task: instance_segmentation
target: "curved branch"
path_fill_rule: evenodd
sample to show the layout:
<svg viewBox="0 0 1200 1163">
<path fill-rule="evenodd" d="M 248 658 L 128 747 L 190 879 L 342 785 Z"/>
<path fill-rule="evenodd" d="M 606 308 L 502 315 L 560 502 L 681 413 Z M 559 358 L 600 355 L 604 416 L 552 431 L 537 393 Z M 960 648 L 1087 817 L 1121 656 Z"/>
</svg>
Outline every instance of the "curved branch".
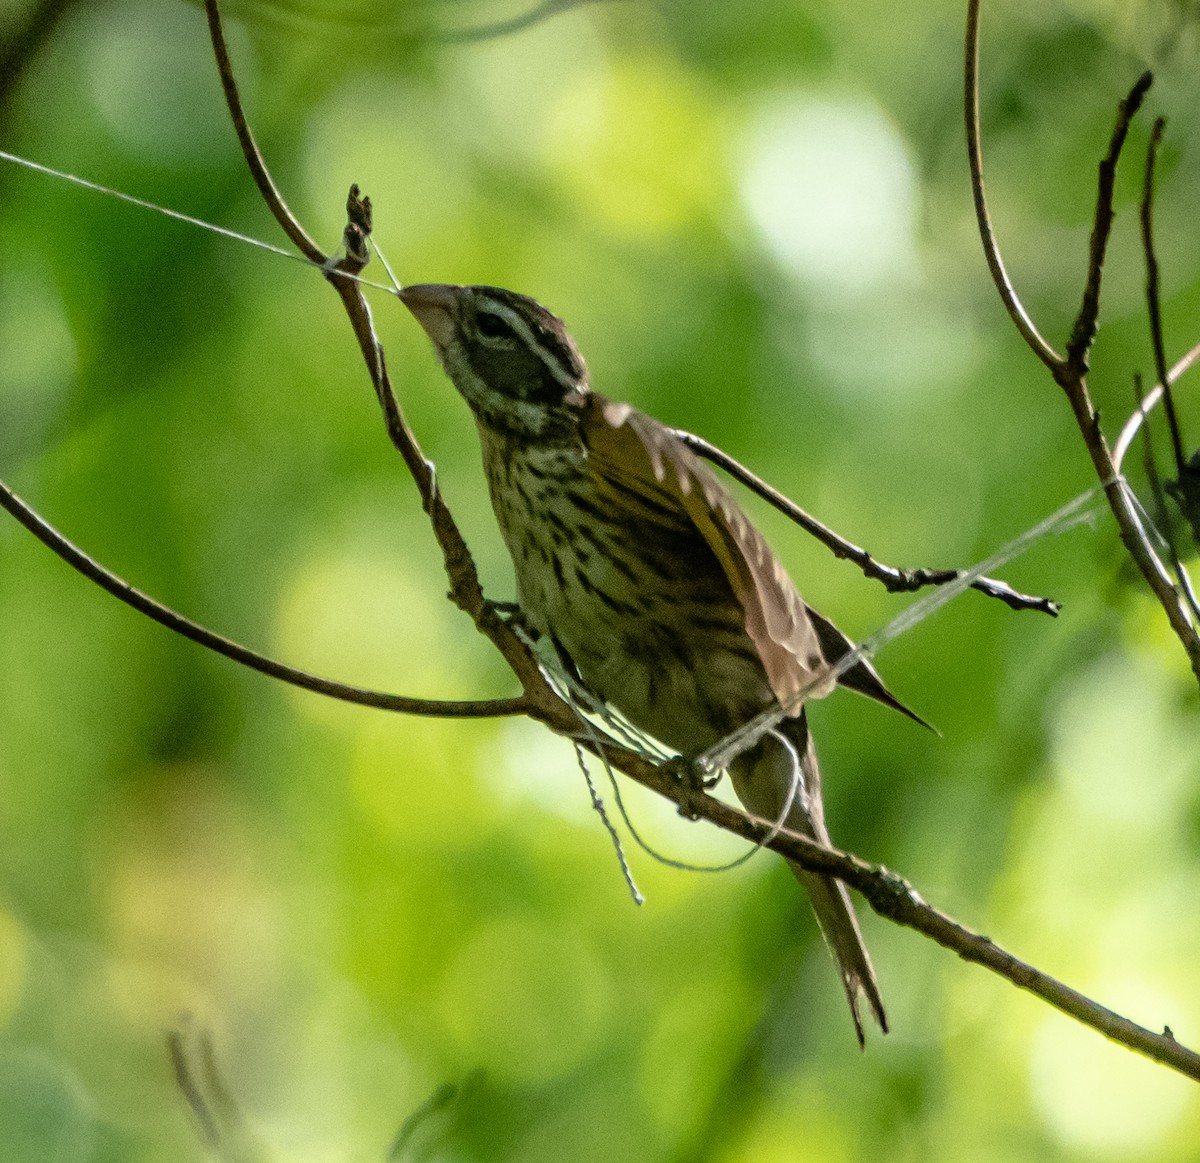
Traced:
<svg viewBox="0 0 1200 1163">
<path fill-rule="evenodd" d="M 51 526 L 0 480 L 0 505 L 54 553 L 88 579 L 129 606 L 169 629 L 219 654 L 261 673 L 307 690 L 343 701 L 390 711 L 428 717 L 479 718 L 523 714 L 528 709 L 523 698 L 483 701 L 446 701 L 411 698 L 357 687 L 314 675 L 269 658 L 197 624 L 131 585 L 107 569 Z"/>
<path fill-rule="evenodd" d="M 1160 382 L 1146 395 L 1138 409 L 1134 411 L 1125 424 L 1114 446 L 1112 457 L 1116 470 L 1120 471 L 1127 453 L 1149 413 L 1162 399 L 1164 385 Z M 1200 344 L 1197 344 L 1174 364 L 1167 374 L 1167 381 L 1172 386 L 1188 371 L 1200 361 Z"/>
<path fill-rule="evenodd" d="M 229 110 L 254 179 L 272 212 L 296 245 L 325 266 L 326 276 L 341 297 L 385 418 L 389 439 L 402 457 L 417 487 L 442 552 L 452 600 L 471 618 L 478 630 L 493 642 L 521 683 L 528 698 L 535 690 L 554 697 L 532 654 L 484 597 L 475 564 L 459 528 L 437 489 L 434 465 L 424 455 L 402 411 L 391 382 L 382 345 L 375 332 L 373 318 L 360 285 L 354 279 L 368 262 L 367 240 L 371 226 L 370 200 L 359 196 L 358 187 L 352 187 L 347 202 L 348 223 L 344 234 L 345 256 L 336 263 L 328 262 L 286 207 L 249 131 L 225 43 L 218 0 L 204 0 L 211 38 Z"/>
<path fill-rule="evenodd" d="M 312 262 L 322 265 L 327 262 L 327 256 L 299 223 L 288 207 L 270 174 L 246 119 L 234 78 L 217 3 L 213 0 L 206 0 L 205 7 L 213 50 L 228 109 L 244 156 L 252 176 L 270 211 L 293 244 Z"/>
<path fill-rule="evenodd" d="M 983 182 L 979 122 L 979 29 L 981 0 L 968 0 L 965 41 L 964 98 L 972 190 L 983 249 L 997 289 L 1021 335 L 1051 374 L 1067 398 L 1126 549 L 1162 607 L 1172 629 L 1187 654 L 1192 671 L 1200 682 L 1200 629 L 1194 623 L 1189 608 L 1149 540 L 1104 435 L 1087 386 L 1088 357 L 1096 334 L 1103 265 L 1113 220 L 1113 197 L 1115 172 L 1130 124 L 1152 82 L 1151 73 L 1143 73 L 1120 103 L 1108 150 L 1099 167 L 1098 188 L 1084 292 L 1064 358 L 1056 353 L 1039 334 L 1016 295 L 1000 258 L 987 208 Z"/>
<path fill-rule="evenodd" d="M 964 102 L 971 190 L 984 253 L 995 286 L 1013 322 L 1031 350 L 1043 364 L 1052 368 L 1063 359 L 1042 336 L 1020 300 L 1008 274 L 997 244 L 987 204 L 984 183 L 980 123 L 979 69 L 980 12 L 981 0 L 969 0 L 964 55 Z"/>
<path fill-rule="evenodd" d="M 913 592 L 929 586 L 947 585 L 964 575 L 962 570 L 901 569 L 879 562 L 866 550 L 842 537 L 721 449 L 700 437 L 681 429 L 672 429 L 673 434 L 696 453 L 714 463 L 785 515 L 827 547 L 838 559 L 852 561 L 868 578 L 881 582 L 889 592 Z M 1051 599 L 1022 594 L 1001 580 L 981 576 L 971 583 L 971 588 L 1003 602 L 1014 610 L 1035 610 L 1055 617 L 1061 611 L 1061 604 Z"/>
</svg>

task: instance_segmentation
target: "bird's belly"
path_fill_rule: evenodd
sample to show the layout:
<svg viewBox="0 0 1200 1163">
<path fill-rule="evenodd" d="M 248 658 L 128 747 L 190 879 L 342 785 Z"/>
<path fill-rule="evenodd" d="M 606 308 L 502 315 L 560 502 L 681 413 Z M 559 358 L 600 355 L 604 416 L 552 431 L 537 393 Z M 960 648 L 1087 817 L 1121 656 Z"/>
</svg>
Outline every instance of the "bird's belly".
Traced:
<svg viewBox="0 0 1200 1163">
<path fill-rule="evenodd" d="M 672 586 L 655 588 L 643 578 L 634 581 L 609 561 L 590 558 L 583 563 L 560 555 L 558 569 L 518 568 L 518 595 L 523 610 L 539 631 L 550 634 L 570 657 L 588 690 L 621 712 L 633 724 L 679 752 L 690 754 L 706 749 L 771 703 L 773 698 L 766 676 L 744 627 L 741 607 L 698 601 L 694 578 L 679 577 Z"/>
</svg>

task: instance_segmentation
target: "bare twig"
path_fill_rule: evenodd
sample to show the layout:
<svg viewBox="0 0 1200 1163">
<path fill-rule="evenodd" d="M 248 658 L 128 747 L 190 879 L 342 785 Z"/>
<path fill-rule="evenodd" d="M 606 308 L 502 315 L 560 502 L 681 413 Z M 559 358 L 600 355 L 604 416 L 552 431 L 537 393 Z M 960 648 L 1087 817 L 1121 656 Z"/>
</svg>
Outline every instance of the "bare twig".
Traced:
<svg viewBox="0 0 1200 1163">
<path fill-rule="evenodd" d="M 311 674 L 272 659 L 201 626 L 132 586 L 92 558 L 45 521 L 4 483 L 0 480 L 0 504 L 40 541 L 81 574 L 129 606 L 171 630 L 236 662 L 274 678 L 316 693 L 351 703 L 420 716 L 464 718 L 494 717 L 526 713 L 527 707 L 522 698 L 481 701 L 446 701 L 412 698 L 356 687 Z"/>
<path fill-rule="evenodd" d="M 801 835 L 785 831 L 769 838 L 776 824 L 750 815 L 691 784 L 684 795 L 672 765 L 654 766 L 634 753 L 605 744 L 604 751 L 609 761 L 640 783 L 679 804 L 685 797 L 689 809 L 704 819 L 752 843 L 761 843 L 802 867 L 836 877 L 860 891 L 875 912 L 886 919 L 919 932 L 968 961 L 984 967 L 1114 1041 L 1200 1082 L 1200 1055 L 1168 1036 L 1138 1025 L 1002 949 L 989 938 L 971 931 L 926 902 L 908 882 L 882 865 L 871 864 L 854 855 L 823 846 Z"/>
<path fill-rule="evenodd" d="M 997 244 L 987 204 L 984 184 L 980 122 L 979 67 L 980 16 L 981 0 L 968 0 L 968 9 L 965 48 L 965 76 L 964 101 L 971 186 L 975 210 L 985 256 L 994 284 L 1014 324 L 1034 354 L 1049 368 L 1062 361 L 1061 357 L 1042 336 L 1020 300 L 1008 274 Z"/>
<path fill-rule="evenodd" d="M 216 3 L 206 3 L 205 7 L 211 40 L 221 82 L 230 116 L 244 156 L 254 180 L 268 208 L 293 244 L 311 261 L 321 264 L 327 261 L 321 249 L 303 228 L 287 206 L 269 173 L 246 119 L 234 77 L 218 9 Z"/>
<path fill-rule="evenodd" d="M 1164 385 L 1160 382 L 1146 395 L 1138 409 L 1131 415 L 1122 429 L 1113 449 L 1112 458 L 1115 466 L 1120 471 L 1127 453 L 1149 413 L 1162 399 Z M 1173 387 L 1185 373 L 1200 362 L 1200 344 L 1197 344 L 1175 363 L 1167 372 L 1167 380 Z"/>
<path fill-rule="evenodd" d="M 1161 116 L 1155 124 L 1148 147 L 1141 215 L 1143 248 L 1147 270 L 1146 289 L 1151 336 L 1156 368 L 1162 390 L 1163 405 L 1171 439 L 1176 475 L 1174 480 L 1167 481 L 1166 488 L 1191 526 L 1196 541 L 1200 545 L 1200 451 L 1188 460 L 1174 401 L 1172 385 L 1165 364 L 1165 350 L 1159 294 L 1159 270 L 1154 248 L 1152 215 L 1155 168 L 1165 123 Z M 1188 575 L 1176 556 L 1176 570 L 1181 586 L 1188 598 L 1196 620 L 1200 623 L 1200 615 Z"/>
<path fill-rule="evenodd" d="M 1120 102 L 1108 150 L 1098 167 L 1098 190 L 1092 231 L 1089 240 L 1089 255 L 1085 285 L 1080 308 L 1072 328 L 1065 361 L 1061 361 L 1055 375 L 1062 385 L 1064 378 L 1080 386 L 1088 369 L 1089 352 L 1096 336 L 1103 267 L 1114 216 L 1113 201 L 1116 170 L 1132 119 L 1138 111 L 1152 83 L 1152 74 L 1147 70 L 1140 76 L 1124 99 Z"/>
<path fill-rule="evenodd" d="M 949 584 L 963 575 L 962 570 L 902 569 L 879 562 L 866 550 L 845 539 L 715 445 L 694 434 L 681 429 L 673 429 L 674 434 L 699 455 L 709 459 L 789 518 L 831 550 L 836 558 L 852 561 L 868 578 L 881 582 L 889 592 L 914 592 L 925 587 Z M 1003 602 L 1014 610 L 1034 610 L 1055 616 L 1061 611 L 1061 604 L 1051 599 L 1022 594 L 1001 580 L 982 577 L 971 583 L 971 588 Z"/>
<path fill-rule="evenodd" d="M 1160 302 L 1160 285 L 1159 268 L 1155 251 L 1153 229 L 1153 207 L 1155 168 L 1165 126 L 1165 118 L 1159 117 L 1155 121 L 1148 145 L 1140 214 L 1142 241 L 1146 267 L 1146 295 L 1152 346 L 1158 381 L 1163 390 L 1163 405 L 1170 435 L 1176 471 L 1180 476 L 1184 473 L 1186 459 L 1166 362 Z"/>
<path fill-rule="evenodd" d="M 341 297 L 385 417 L 388 436 L 401 455 L 416 485 L 442 552 L 452 600 L 472 619 L 478 629 L 493 642 L 527 692 L 540 691 L 544 698 L 555 698 L 530 652 L 484 597 L 472 556 L 451 513 L 436 488 L 434 468 L 422 452 L 397 400 L 368 305 L 360 285 L 346 276 L 356 276 L 366 263 L 367 255 L 348 246 L 346 256 L 337 262 L 327 259 L 295 219 L 281 197 L 248 127 L 225 42 L 217 0 L 204 0 L 211 38 L 225 96 L 248 166 L 265 201 L 285 232 L 308 257 L 325 265 L 327 277 Z M 370 206 L 354 188 L 348 200 L 349 232 L 367 233 L 370 227 Z"/>
<path fill-rule="evenodd" d="M 1143 431 L 1144 457 L 1144 467 L 1155 504 L 1155 518 L 1161 525 L 1161 540 L 1165 545 L 1178 584 L 1189 606 L 1193 618 L 1200 625 L 1200 602 L 1178 551 L 1171 516 L 1167 507 L 1165 491 L 1158 471 L 1150 426 L 1146 426 Z M 1140 407 L 1142 394 L 1141 376 L 1135 373 L 1134 380 L 1136 396 Z"/>
<path fill-rule="evenodd" d="M 1200 682 L 1200 635 L 1189 608 L 1143 530 L 1134 503 L 1110 451 L 1087 387 L 1088 356 L 1096 333 L 1103 265 L 1113 219 L 1113 186 L 1116 169 L 1131 121 L 1151 84 L 1150 73 L 1143 73 L 1120 104 L 1106 155 L 1099 165 L 1098 190 L 1084 291 L 1065 357 L 1057 354 L 1039 334 L 1021 305 L 1004 269 L 986 207 L 979 130 L 979 20 L 981 0 L 968 0 L 965 46 L 965 94 L 968 149 L 972 185 L 982 245 L 999 294 L 1023 339 L 1053 376 L 1067 398 L 1118 527 L 1123 544 L 1150 587 L 1186 653 L 1195 676 Z"/>
</svg>

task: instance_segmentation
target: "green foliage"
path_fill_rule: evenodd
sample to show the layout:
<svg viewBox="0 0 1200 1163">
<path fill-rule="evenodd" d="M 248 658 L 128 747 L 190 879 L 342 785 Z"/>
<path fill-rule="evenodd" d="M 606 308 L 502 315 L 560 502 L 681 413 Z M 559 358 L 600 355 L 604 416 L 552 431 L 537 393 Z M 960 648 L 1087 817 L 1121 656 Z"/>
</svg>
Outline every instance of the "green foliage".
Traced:
<svg viewBox="0 0 1200 1163">
<path fill-rule="evenodd" d="M 549 1161 L 1170 1160 L 1193 1158 L 1200 1117 L 1195 1089 L 907 933 L 865 917 L 895 1033 L 858 1053 L 832 968 L 787 871 L 767 855 L 722 878 L 679 873 L 632 852 L 646 906 L 633 907 L 568 747 L 528 724 L 401 720 L 279 688 L 169 635 L 85 584 L 6 518 L 0 525 L 0 1156 L 15 1160 L 180 1160 L 204 1154 L 170 1071 L 164 1036 L 185 1010 L 212 1031 L 229 1091 L 279 1160 L 384 1159 L 406 1117 L 446 1084 L 462 1085 L 407 1135 L 400 1159 Z M 434 34 L 520 13 L 484 5 L 272 5 L 245 5 L 232 44 L 252 123 L 289 201 L 316 236 L 332 247 L 351 180 L 373 197 L 377 240 L 404 281 L 490 282 L 533 294 L 568 320 L 602 390 L 711 438 L 880 558 L 902 565 L 969 565 L 1089 485 L 1089 466 L 1062 399 L 1012 331 L 988 280 L 975 235 L 961 134 L 961 6 L 794 4 L 589 4 L 509 38 L 455 46 Z M 515 684 L 444 595 L 442 567 L 333 297 L 315 272 L 9 166 L 0 174 L 0 474 L 70 536 L 134 583 L 218 630 L 329 676 L 428 697 L 504 696 Z M 1039 545 L 1004 573 L 1014 585 L 1065 601 L 1057 623 L 967 595 L 889 648 L 878 663 L 897 692 L 944 731 L 940 740 L 847 694 L 813 710 L 834 840 L 904 872 L 930 900 L 1128 1016 L 1199 1044 L 1200 838 L 1194 684 L 1158 610 L 1133 582 L 1107 520 Z M 1030 311 L 1059 343 L 1078 302 L 1096 170 L 1117 101 L 1147 62 L 1160 71 L 1148 107 L 1170 116 L 1157 205 L 1169 356 L 1200 339 L 1194 31 L 1188 6 L 1165 5 L 1135 31 L 1103 5 L 990 6 L 984 35 L 984 145 L 999 236 Z M 0 146 L 224 225 L 275 239 L 227 126 L 200 12 L 188 6 L 117 0 L 67 9 L 0 104 Z M 495 597 L 510 597 L 510 573 L 489 513 L 470 421 L 407 312 L 380 295 L 374 307 L 404 403 Z M 1131 371 L 1150 372 L 1133 210 L 1149 120 L 1131 133 L 1092 385 L 1111 430 L 1132 407 Z M 867 635 L 904 606 L 769 512 L 761 516 L 807 597 L 853 635 Z M 723 860 L 739 849 L 630 789 L 628 810 L 653 845 L 692 862 Z M 1183 420 L 1195 440 L 1200 418 L 1185 380 Z"/>
</svg>

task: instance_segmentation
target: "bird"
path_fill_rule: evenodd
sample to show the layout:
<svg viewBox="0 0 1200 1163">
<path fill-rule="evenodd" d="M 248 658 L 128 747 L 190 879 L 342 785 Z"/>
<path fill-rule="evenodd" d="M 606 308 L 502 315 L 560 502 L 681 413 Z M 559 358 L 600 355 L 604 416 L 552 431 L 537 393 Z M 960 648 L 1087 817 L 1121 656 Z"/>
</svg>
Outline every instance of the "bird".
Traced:
<svg viewBox="0 0 1200 1163">
<path fill-rule="evenodd" d="M 638 728 L 686 757 L 701 753 L 777 702 L 791 710 L 778 729 L 729 762 L 731 786 L 747 811 L 829 846 L 818 762 L 804 703 L 842 685 L 923 722 L 888 690 L 870 662 L 860 659 L 838 676 L 831 669 L 854 645 L 833 623 L 806 604 L 787 571 L 729 489 L 671 428 L 631 406 L 593 391 L 584 357 L 562 321 L 530 296 L 493 286 L 423 283 L 400 287 L 399 297 L 427 334 L 446 373 L 475 416 L 492 508 L 515 571 L 519 615 L 537 636 L 547 638 L 567 671 L 589 692 Z M 876 974 L 845 885 L 792 864 L 839 970 L 860 1047 L 865 1044 L 861 1000 L 883 1033 L 889 1026 Z"/>
</svg>

